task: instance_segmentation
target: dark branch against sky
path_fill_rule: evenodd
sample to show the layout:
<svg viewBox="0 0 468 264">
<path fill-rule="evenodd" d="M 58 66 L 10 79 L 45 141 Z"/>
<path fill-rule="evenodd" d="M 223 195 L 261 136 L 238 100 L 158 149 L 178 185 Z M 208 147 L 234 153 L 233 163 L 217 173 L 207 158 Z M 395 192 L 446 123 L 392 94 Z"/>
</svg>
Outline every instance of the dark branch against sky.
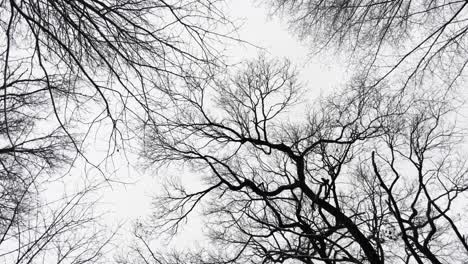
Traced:
<svg viewBox="0 0 468 264">
<path fill-rule="evenodd" d="M 7 263 L 320 263 L 464 263 L 468 257 L 466 214 L 468 184 L 465 141 L 466 117 L 461 109 L 465 109 L 467 49 L 467 1 L 293 0 L 258 1 L 184 0 L 120 1 L 0 0 L 0 253 L 0 261 Z"/>
</svg>

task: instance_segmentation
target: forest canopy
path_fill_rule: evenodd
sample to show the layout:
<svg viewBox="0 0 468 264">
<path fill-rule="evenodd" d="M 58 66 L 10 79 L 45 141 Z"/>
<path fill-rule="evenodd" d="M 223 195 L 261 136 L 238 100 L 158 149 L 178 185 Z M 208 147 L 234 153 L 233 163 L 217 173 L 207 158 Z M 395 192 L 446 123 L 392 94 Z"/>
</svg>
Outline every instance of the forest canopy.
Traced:
<svg viewBox="0 0 468 264">
<path fill-rule="evenodd" d="M 352 77 L 339 87 L 322 95 L 311 93 L 310 87 L 320 76 L 304 81 L 301 74 L 321 74 L 304 72 L 296 62 L 262 50 L 257 57 L 232 64 L 227 53 L 229 46 L 256 46 L 243 40 L 238 22 L 228 11 L 233 2 L 214 0 L 178 0 L 122 1 L 0 0 L 0 262 L 9 263 L 306 263 L 464 263 L 468 257 L 466 214 L 468 184 L 465 135 L 466 121 L 460 111 L 464 106 L 466 63 L 467 1 L 281 0 L 257 2 L 272 17 L 278 16 L 291 34 L 308 47 L 311 55 L 333 54 L 347 61 L 346 69 Z M 159 183 L 148 215 L 117 228 L 103 220 L 106 213 L 98 198 L 117 186 L 128 184 L 120 166 L 130 171 L 139 166 L 142 179 L 150 173 Z M 184 235 L 192 218 L 203 223 L 203 234 L 196 248 L 170 247 L 166 242 Z"/>
</svg>

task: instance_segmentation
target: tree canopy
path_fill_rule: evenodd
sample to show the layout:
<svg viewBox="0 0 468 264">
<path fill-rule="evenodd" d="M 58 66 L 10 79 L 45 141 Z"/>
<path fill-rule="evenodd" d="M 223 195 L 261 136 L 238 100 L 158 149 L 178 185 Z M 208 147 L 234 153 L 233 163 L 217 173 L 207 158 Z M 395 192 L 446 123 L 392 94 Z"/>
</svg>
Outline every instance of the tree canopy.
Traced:
<svg viewBox="0 0 468 264">
<path fill-rule="evenodd" d="M 242 44 L 234 35 L 236 26 L 227 15 L 223 0 L 176 0 L 122 1 L 0 0 L 0 168 L 0 261 L 8 263 L 313 263 L 464 263 L 468 257 L 466 213 L 468 183 L 463 120 L 459 114 L 465 82 L 467 14 L 467 1 L 276 0 L 261 3 L 269 8 L 270 15 L 282 15 L 291 32 L 310 45 L 311 54 L 332 51 L 348 56 L 353 76 L 344 86 L 312 100 L 294 62 L 262 53 L 257 58 L 231 66 L 223 53 L 226 43 Z M 107 160 L 120 155 L 120 151 L 139 157 L 128 162 L 154 170 L 165 167 L 172 171 L 154 200 L 151 216 L 135 223 L 132 238 L 119 246 L 113 240 L 120 231 L 112 230 L 100 221 L 96 196 L 106 191 L 101 182 L 111 186 L 121 179 L 107 167 Z M 154 242 L 183 234 L 182 226 L 192 217 L 200 217 L 204 224 L 203 246 L 195 249 L 168 250 Z M 53 184 L 73 185 L 77 177 L 83 184 L 54 198 L 41 195 Z M 103 176 L 102 181 L 87 175 L 69 175 L 73 168 L 90 165 Z M 180 181 L 194 175 L 201 179 L 189 187 Z M 102 155 L 94 155 L 99 144 L 105 145 Z"/>
</svg>

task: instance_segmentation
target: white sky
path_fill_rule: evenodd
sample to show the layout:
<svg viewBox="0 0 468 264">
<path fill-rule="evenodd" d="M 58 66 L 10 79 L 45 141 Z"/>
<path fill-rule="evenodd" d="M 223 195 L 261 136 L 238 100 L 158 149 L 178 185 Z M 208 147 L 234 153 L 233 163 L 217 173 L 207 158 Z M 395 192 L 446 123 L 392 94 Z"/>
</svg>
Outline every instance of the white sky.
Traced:
<svg viewBox="0 0 468 264">
<path fill-rule="evenodd" d="M 285 24 L 276 19 L 267 16 L 267 10 L 261 7 L 257 7 L 249 0 L 236 0 L 236 4 L 229 7 L 231 8 L 232 16 L 245 20 L 244 25 L 239 31 L 239 38 L 253 44 L 263 48 L 268 56 L 290 59 L 298 68 L 301 74 L 301 80 L 307 82 L 307 90 L 318 96 L 319 94 L 331 89 L 336 88 L 343 82 L 344 69 L 338 65 L 331 65 L 331 63 L 320 63 L 314 62 L 314 58 L 310 58 L 307 46 L 303 45 L 294 37 L 290 35 L 285 26 Z M 144 201 L 154 187 L 154 184 L 150 184 L 148 181 L 152 182 L 157 175 L 149 175 L 153 173 L 138 172 L 129 167 L 126 173 L 123 165 L 119 173 L 139 174 L 134 179 L 141 178 L 138 184 L 128 185 L 122 188 L 115 186 L 111 200 L 118 205 L 116 209 L 123 218 L 129 217 L 133 218 L 138 215 L 137 211 L 146 211 L 135 204 L 146 204 Z M 263 51 L 249 44 L 232 46 L 228 53 L 232 62 L 238 62 L 247 59 L 251 59 Z"/>
<path fill-rule="evenodd" d="M 230 47 L 227 53 L 231 63 L 237 63 L 247 59 L 252 59 L 262 52 L 271 57 L 287 58 L 299 69 L 301 81 L 306 83 L 307 94 L 310 98 L 309 102 L 328 91 L 339 88 L 349 76 L 343 63 L 343 59 L 333 54 L 326 54 L 319 57 L 310 56 L 310 47 L 306 44 L 301 43 L 287 28 L 287 24 L 279 18 L 268 16 L 268 10 L 263 6 L 258 6 L 251 0 L 237 0 L 229 7 L 231 18 L 244 22 L 238 33 L 239 38 L 254 45 L 236 43 Z M 196 183 L 196 176 L 188 172 L 184 173 L 179 170 L 142 171 L 132 167 L 121 157 L 115 157 L 116 176 L 126 182 L 134 182 L 130 184 L 122 184 L 114 183 L 103 190 L 100 210 L 110 210 L 104 219 L 106 225 L 113 226 L 123 222 L 127 223 L 122 231 L 123 241 L 127 241 L 125 231 L 129 229 L 135 220 L 149 216 L 152 210 L 151 197 L 156 194 L 158 189 L 162 182 L 164 177 L 179 177 L 185 175 L 185 181 Z M 202 233 L 202 223 L 195 213 L 183 233 L 183 237 L 179 237 L 172 242 L 182 247 L 187 246 L 195 246 Z M 92 175 L 82 167 L 80 162 L 71 173 L 74 182 L 79 182 L 84 175 Z M 59 184 L 47 190 L 49 192 L 61 192 Z M 71 186 L 76 188 L 80 183 Z M 137 157 L 129 157 L 133 161 Z M 263 51 L 256 46 L 262 47 Z"/>
<path fill-rule="evenodd" d="M 309 102 L 328 91 L 339 88 L 349 76 L 344 65 L 343 59 L 333 54 L 323 54 L 319 57 L 313 57 L 310 53 L 310 47 L 306 44 L 301 43 L 287 28 L 287 23 L 279 18 L 268 16 L 268 11 L 266 7 L 255 4 L 253 0 L 236 0 L 228 7 L 231 19 L 242 21 L 242 26 L 238 32 L 238 38 L 254 45 L 234 43 L 227 52 L 231 63 L 237 63 L 247 59 L 253 59 L 263 51 L 268 57 L 287 58 L 299 69 L 301 81 L 306 83 L 307 94 L 310 98 Z M 134 221 L 140 218 L 144 218 L 151 213 L 151 197 L 156 194 L 162 182 L 164 177 L 179 177 L 185 174 L 185 182 L 191 182 L 196 185 L 196 176 L 180 169 L 176 171 L 169 169 L 157 171 L 143 171 L 133 167 L 122 157 L 114 157 L 115 176 L 125 182 L 133 182 L 129 184 L 113 183 L 105 188 L 101 200 L 101 207 L 97 210 L 110 210 L 104 219 L 106 225 L 113 226 L 123 222 L 127 223 L 124 227 L 129 228 Z M 48 199 L 54 199 L 63 192 L 65 186 L 76 191 L 84 183 L 82 178 L 86 175 L 90 177 L 103 177 L 94 172 L 82 167 L 84 163 L 79 162 L 63 182 L 49 186 L 46 192 L 51 194 Z M 181 246 L 194 246 L 202 231 L 202 222 L 193 215 L 191 221 L 183 233 L 183 237 L 174 241 Z M 131 156 L 130 161 L 136 161 L 137 157 Z M 261 49 L 254 46 L 263 47 Z"/>
<path fill-rule="evenodd" d="M 309 102 L 328 91 L 339 88 L 345 82 L 349 75 L 341 58 L 333 54 L 326 54 L 319 57 L 310 56 L 310 47 L 306 44 L 301 43 L 287 28 L 287 24 L 279 18 L 268 16 L 268 11 L 265 7 L 254 4 L 252 0 L 236 0 L 234 5 L 228 6 L 231 18 L 244 22 L 238 33 L 239 38 L 254 45 L 234 43 L 227 52 L 231 63 L 237 63 L 247 59 L 254 59 L 261 51 L 274 58 L 287 58 L 299 69 L 301 81 L 306 83 L 307 94 L 310 98 Z M 115 173 L 118 178 L 128 182 L 135 182 L 130 184 L 123 184 L 113 183 L 110 187 L 106 188 L 101 201 L 102 208 L 111 211 L 105 218 L 106 225 L 113 226 L 126 221 L 125 227 L 122 231 L 123 241 L 127 241 L 125 231 L 129 229 L 135 220 L 149 216 L 152 210 L 151 197 L 155 195 L 165 177 L 179 177 L 186 176 L 181 180 L 196 186 L 197 176 L 179 169 L 177 171 L 169 169 L 157 171 L 144 171 L 133 168 L 122 158 L 117 157 L 115 165 L 117 169 Z M 181 237 L 176 238 L 171 244 L 183 247 L 191 247 L 196 246 L 201 235 L 203 226 L 201 220 L 193 214 Z M 78 169 L 73 173 L 76 177 L 84 176 L 83 169 L 77 164 Z M 132 160 L 137 158 L 131 156 Z M 255 47 L 262 47 L 263 50 Z"/>
<path fill-rule="evenodd" d="M 299 69 L 301 81 L 306 83 L 307 94 L 310 98 L 309 102 L 328 91 L 339 88 L 349 76 L 340 58 L 333 54 L 326 54 L 319 57 L 310 56 L 310 47 L 306 44 L 301 43 L 296 37 L 291 34 L 287 27 L 287 23 L 276 17 L 268 16 L 268 10 L 263 6 L 258 6 L 251 0 L 238 0 L 228 7 L 230 15 L 233 19 L 240 21 L 242 25 L 238 32 L 238 38 L 254 45 L 234 43 L 227 52 L 230 63 L 239 63 L 246 59 L 254 59 L 259 53 L 264 52 L 267 56 L 275 58 L 287 58 Z M 148 217 L 152 213 L 151 197 L 156 194 L 162 182 L 165 177 L 181 177 L 183 182 L 195 185 L 197 181 L 196 176 L 188 172 L 175 171 L 170 169 L 155 171 L 144 171 L 134 168 L 122 157 L 115 157 L 115 177 L 126 182 L 134 182 L 130 184 L 123 184 L 113 183 L 103 189 L 100 210 L 110 211 L 104 219 L 106 225 L 115 226 L 120 223 L 126 222 L 122 231 L 123 241 L 127 241 L 125 231 L 131 228 L 131 224 L 137 219 Z M 182 247 L 187 246 L 191 247 L 196 245 L 202 233 L 202 221 L 193 214 L 181 237 L 176 238 L 172 243 Z M 93 175 L 93 171 L 87 171 L 80 162 L 71 173 L 72 182 L 77 182 L 71 186 L 76 188 L 84 175 Z M 60 193 L 61 184 L 49 188 L 48 192 Z M 137 157 L 130 157 L 133 162 Z"/>
<path fill-rule="evenodd" d="M 309 48 L 298 41 L 287 29 L 286 23 L 277 18 L 269 17 L 266 8 L 256 5 L 250 0 L 238 0 L 228 7 L 231 17 L 243 22 L 238 34 L 239 38 L 254 45 L 234 43 L 228 50 L 228 55 L 231 63 L 238 63 L 245 59 L 253 59 L 263 51 L 268 57 L 287 58 L 299 69 L 301 81 L 306 83 L 308 94 L 314 97 L 329 90 L 339 87 L 343 82 L 345 70 L 336 62 L 336 58 L 314 58 L 309 55 Z M 143 172 L 130 167 L 122 160 L 117 162 L 120 168 L 117 172 L 119 178 L 126 178 L 136 183 L 130 184 L 113 184 L 102 197 L 102 203 L 103 207 L 113 212 L 106 217 L 107 224 L 116 224 L 120 222 L 126 222 L 130 225 L 134 220 L 148 216 L 151 212 L 151 197 L 160 185 L 162 178 L 169 176 L 180 176 L 180 170 L 176 173 L 170 170 L 155 172 L 149 171 Z M 193 245 L 195 239 L 201 235 L 201 221 L 192 216 L 192 222 L 184 231 L 184 238 L 175 240 L 178 244 Z M 194 178 L 193 174 L 185 177 Z M 263 50 L 255 47 L 262 47 Z"/>
</svg>

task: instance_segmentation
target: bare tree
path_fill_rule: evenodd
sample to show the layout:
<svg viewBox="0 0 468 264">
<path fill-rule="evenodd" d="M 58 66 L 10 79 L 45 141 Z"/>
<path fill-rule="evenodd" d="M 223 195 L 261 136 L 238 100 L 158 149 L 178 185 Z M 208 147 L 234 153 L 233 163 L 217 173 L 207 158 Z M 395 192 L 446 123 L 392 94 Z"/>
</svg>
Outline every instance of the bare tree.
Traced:
<svg viewBox="0 0 468 264">
<path fill-rule="evenodd" d="M 44 129 L 44 131 L 37 131 L 40 124 L 41 120 L 46 120 L 49 113 L 41 111 L 48 100 L 34 95 L 23 96 L 14 92 L 4 94 L 0 97 L 0 101 L 2 105 L 0 112 L 2 116 L 0 123 L 1 146 L 0 151 L 0 183 L 1 187 L 0 191 L 2 207 L 0 217 L 3 219 L 11 219 L 5 215 L 10 214 L 16 209 L 16 215 L 23 211 L 18 205 L 24 206 L 29 194 L 24 192 L 29 189 L 34 189 L 34 182 L 38 176 L 43 174 L 52 173 L 58 168 L 68 163 L 68 159 L 67 154 L 71 148 L 71 143 L 64 133 L 57 129 Z"/>
<path fill-rule="evenodd" d="M 20 201 L 15 202 L 15 214 L 9 218 L 7 222 L 4 220 L 0 238 L 0 261 L 7 263 L 61 263 L 65 264 L 78 263 L 107 263 L 107 251 L 112 248 L 110 242 L 115 233 L 109 231 L 108 228 L 99 224 L 99 216 L 94 213 L 96 200 L 91 198 L 91 194 L 98 189 L 86 188 L 77 193 L 51 201 L 45 204 L 43 200 L 36 199 L 33 203 L 23 198 L 27 195 L 32 196 L 34 191 L 24 190 Z M 18 213 L 21 208 L 26 208 L 22 214 Z"/>
<path fill-rule="evenodd" d="M 290 29 L 303 38 L 312 41 L 314 51 L 320 51 L 325 47 L 336 46 L 339 50 L 350 51 L 358 57 L 357 66 L 373 73 L 378 72 L 379 76 L 376 81 L 388 78 L 393 73 L 392 78 L 402 79 L 405 87 L 424 78 L 431 78 L 438 81 L 440 86 L 450 87 L 458 82 L 462 82 L 467 62 L 467 55 L 466 51 L 468 26 L 467 19 L 467 2 L 454 0 L 420 1 L 379 1 L 369 0 L 333 1 L 307 0 L 303 1 L 293 0 L 277 0 L 264 3 L 272 7 L 272 14 L 287 14 Z"/>
<path fill-rule="evenodd" d="M 204 177 L 203 187 L 196 191 L 187 191 L 177 180 L 169 181 L 165 194 L 156 199 L 154 218 L 135 233 L 140 246 L 135 247 L 132 261 L 144 263 L 340 263 L 462 263 L 468 256 L 466 231 L 460 228 L 461 220 L 457 206 L 466 205 L 467 174 L 466 159 L 457 151 L 456 144 L 461 142 L 462 134 L 451 121 L 454 101 L 447 92 L 412 89 L 406 92 L 384 85 L 367 85 L 365 79 L 357 78 L 343 91 L 315 103 L 310 110 L 298 108 L 302 93 L 296 72 L 288 62 L 261 58 L 247 64 L 238 74 L 223 81 L 203 82 L 190 82 L 182 92 L 169 94 L 171 113 L 155 113 L 145 128 L 144 154 L 152 166 L 166 166 L 168 162 L 187 167 Z M 151 233 L 176 234 L 179 226 L 199 208 L 203 208 L 209 246 L 197 252 L 165 255 L 151 245 Z M 288 121 L 293 110 L 304 115 Z"/>
<path fill-rule="evenodd" d="M 1 96 L 2 110 L 1 133 L 2 138 L 1 155 L 28 154 L 46 159 L 48 163 L 53 163 L 50 154 L 63 147 L 55 141 L 66 142 L 80 153 L 83 141 L 93 129 L 100 125 L 109 127 L 109 155 L 115 150 L 119 137 L 123 142 L 128 136 L 124 134 L 123 128 L 129 127 L 132 122 L 133 115 L 144 115 L 147 103 L 154 100 L 155 90 L 168 89 L 173 85 L 173 77 L 203 77 L 217 61 L 218 55 L 213 47 L 220 36 L 214 29 L 217 23 L 225 21 L 215 2 L 206 1 L 29 1 L 0 1 L 2 39 L 0 54 L 1 66 Z M 58 139 L 65 135 L 68 140 Z M 54 159 L 61 160 L 58 154 Z"/>
<path fill-rule="evenodd" d="M 148 102 L 154 100 L 154 90 L 167 89 L 174 85 L 172 77 L 203 77 L 217 61 L 218 55 L 214 46 L 221 35 L 214 31 L 214 27 L 225 20 L 214 1 L 68 1 L 1 1 L 1 34 L 5 36 L 2 40 L 0 53 L 2 73 L 1 87 L 3 108 L 2 135 L 9 135 L 16 121 L 11 105 L 13 100 L 25 102 L 28 106 L 41 103 L 39 110 L 46 113 L 62 133 L 68 136 L 76 149 L 80 149 L 80 139 L 72 134 L 77 126 L 86 127 L 78 131 L 86 136 L 87 128 L 106 122 L 113 127 L 109 136 L 110 140 L 126 137 L 118 132 L 120 127 L 124 127 L 133 120 L 127 115 L 143 115 Z M 10 150 L 15 143 L 14 135 L 8 138 Z"/>
<path fill-rule="evenodd" d="M 67 240 L 57 240 L 63 229 L 79 229 L 86 221 L 63 218 L 70 210 L 56 211 L 41 203 L 37 195 L 43 181 L 73 165 L 77 158 L 81 157 L 94 166 L 99 167 L 101 160 L 89 159 L 86 154 L 86 138 L 100 137 L 108 140 L 106 158 L 123 148 L 132 135 L 132 127 L 140 116 L 145 116 L 149 104 L 155 104 L 159 90 L 169 90 L 181 79 L 188 78 L 201 79 L 210 74 L 214 66 L 220 62 L 216 45 L 225 37 L 217 26 L 228 22 L 223 15 L 216 0 L 184 1 L 122 1 L 118 0 L 106 1 L 0 0 L 0 222 L 0 251 L 10 247 L 11 241 L 15 241 L 19 263 L 37 263 L 50 251 L 46 245 L 57 243 L 63 251 L 67 245 L 76 246 Z M 70 252 L 89 250 L 93 243 L 80 240 L 82 244 L 79 249 L 69 248 Z M 33 225 L 24 222 L 47 210 L 56 215 L 38 216 Z M 80 264 L 85 261 L 80 257 L 73 261 Z M 46 221 L 49 217 L 55 219 L 53 223 Z M 99 239 L 95 237 L 88 236 L 89 241 Z M 94 262 L 93 256 L 87 262 Z M 46 258 L 45 263 L 53 263 Z"/>
</svg>

